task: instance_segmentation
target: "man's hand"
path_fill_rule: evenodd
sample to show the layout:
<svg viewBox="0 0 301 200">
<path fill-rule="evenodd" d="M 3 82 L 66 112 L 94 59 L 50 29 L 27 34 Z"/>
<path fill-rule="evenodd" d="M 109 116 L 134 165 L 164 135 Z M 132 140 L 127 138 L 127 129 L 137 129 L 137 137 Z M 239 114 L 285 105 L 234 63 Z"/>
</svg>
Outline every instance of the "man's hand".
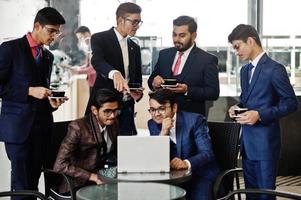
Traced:
<svg viewBox="0 0 301 200">
<path fill-rule="evenodd" d="M 28 94 L 28 95 L 38 99 L 44 99 L 48 97 L 51 93 L 51 90 L 47 89 L 49 88 L 41 87 L 29 87 Z"/>
<path fill-rule="evenodd" d="M 165 118 L 164 118 L 162 122 L 162 126 L 161 130 L 160 135 L 165 136 L 165 135 L 169 135 L 170 131 L 170 130 L 174 125 L 174 120 L 169 117 Z"/>
<path fill-rule="evenodd" d="M 188 87 L 187 84 L 186 84 L 182 83 L 184 84 L 179 83 L 177 83 L 176 87 L 172 88 L 167 88 L 170 90 L 175 93 L 184 93 L 184 94 L 188 91 Z"/>
<path fill-rule="evenodd" d="M 247 111 L 239 115 L 238 116 L 236 119 L 237 122 L 241 124 L 243 124 L 254 125 L 260 118 L 258 111 L 252 110 L 248 111 Z"/>
<path fill-rule="evenodd" d="M 97 175 L 98 174 L 92 173 L 91 174 L 89 178 L 89 182 L 90 181 L 94 182 L 98 185 L 105 183 L 99 179 Z"/>
<path fill-rule="evenodd" d="M 129 94 L 130 92 L 128 85 L 120 72 L 115 72 L 113 76 L 114 87 L 117 91 L 122 92 L 125 90 L 125 92 L 126 90 Z"/>
<path fill-rule="evenodd" d="M 53 99 L 49 98 L 50 105 L 54 108 L 57 108 L 67 100 L 69 99 L 67 98 L 59 98 Z"/>
<path fill-rule="evenodd" d="M 136 90 L 132 91 L 131 89 L 130 93 L 131 97 L 136 101 L 142 98 L 143 94 L 143 92 L 144 88 L 141 89 L 143 90 Z"/>
<path fill-rule="evenodd" d="M 234 109 L 238 106 L 235 105 L 233 106 L 231 106 L 228 111 L 229 117 L 233 119 L 235 117 L 235 113 Z"/>
<path fill-rule="evenodd" d="M 180 159 L 180 158 L 175 157 L 175 159 L 174 157 L 170 163 L 170 167 L 173 169 L 179 170 L 184 169 L 188 169 L 189 166 L 188 165 L 185 161 Z"/>
<path fill-rule="evenodd" d="M 164 80 L 161 76 L 157 75 L 153 80 L 152 85 L 154 89 L 157 89 L 161 87 L 161 84 L 165 83 L 164 82 Z"/>
</svg>

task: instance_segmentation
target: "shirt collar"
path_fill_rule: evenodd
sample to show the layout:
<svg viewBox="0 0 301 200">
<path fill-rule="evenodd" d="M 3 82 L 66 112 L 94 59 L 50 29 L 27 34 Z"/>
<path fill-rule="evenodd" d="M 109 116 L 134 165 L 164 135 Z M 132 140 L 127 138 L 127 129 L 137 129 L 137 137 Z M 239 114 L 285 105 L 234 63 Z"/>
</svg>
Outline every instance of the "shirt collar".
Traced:
<svg viewBox="0 0 301 200">
<path fill-rule="evenodd" d="M 31 48 L 33 48 L 39 46 L 43 48 L 43 45 L 37 45 L 35 41 L 33 39 L 30 32 L 29 31 L 26 35 L 26 37 Z"/>
<path fill-rule="evenodd" d="M 128 36 L 124 37 L 118 32 L 116 28 L 114 28 L 114 31 L 116 35 L 119 42 L 123 40 L 125 40 L 129 37 Z"/>
<path fill-rule="evenodd" d="M 103 127 L 98 123 L 100 130 L 100 132 L 102 132 L 106 130 L 106 126 Z"/>
<path fill-rule="evenodd" d="M 260 59 L 265 53 L 264 51 L 262 52 L 259 54 L 258 54 L 256 58 L 252 61 L 251 62 L 254 67 L 256 67 Z"/>
</svg>

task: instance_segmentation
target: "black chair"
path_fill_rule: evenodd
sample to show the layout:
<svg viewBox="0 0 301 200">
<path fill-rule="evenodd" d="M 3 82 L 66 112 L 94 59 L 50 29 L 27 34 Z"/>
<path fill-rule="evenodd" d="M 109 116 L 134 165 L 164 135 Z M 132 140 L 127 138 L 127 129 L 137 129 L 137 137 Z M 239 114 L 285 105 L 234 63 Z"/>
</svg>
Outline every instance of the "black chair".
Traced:
<svg viewBox="0 0 301 200">
<path fill-rule="evenodd" d="M 11 196 L 9 197 L 18 196 L 35 197 L 36 197 L 42 200 L 48 200 L 46 196 L 43 194 L 37 191 L 27 190 L 20 190 L 18 191 L 6 191 L 0 192 L 0 197 L 6 197 Z"/>
<path fill-rule="evenodd" d="M 71 177 L 68 176 L 64 174 L 60 174 L 55 172 L 52 170 L 62 141 L 66 135 L 68 130 L 68 126 L 70 122 L 71 121 L 64 121 L 62 122 L 56 122 L 53 124 L 52 133 L 50 144 L 49 148 L 47 149 L 46 156 L 47 159 L 44 165 L 44 171 L 43 169 L 44 174 L 45 186 L 45 195 L 50 198 L 58 200 L 75 199 L 76 199 L 75 195 L 74 184 Z M 67 183 L 69 187 L 70 195 L 66 196 L 62 195 L 59 195 L 56 189 L 59 184 L 63 179 Z"/>
<path fill-rule="evenodd" d="M 241 171 L 237 167 L 237 162 L 238 158 L 239 148 L 240 124 L 233 122 L 210 122 L 209 120 L 208 124 L 210 137 L 211 137 L 213 148 L 217 161 L 221 170 L 221 172 L 216 179 L 213 188 L 213 199 L 217 199 L 226 196 L 229 192 L 234 190 L 233 189 L 234 175 L 228 173 L 233 170 L 237 171 Z M 239 189 L 239 178 L 237 174 L 235 174 L 236 184 Z"/>
<path fill-rule="evenodd" d="M 281 191 L 274 190 L 262 189 L 237 189 L 239 190 L 235 190 L 229 193 L 225 199 L 225 200 L 232 199 L 236 196 L 234 195 L 247 194 L 262 194 L 269 195 L 286 198 L 287 199 L 294 199 L 301 200 L 301 196 L 300 194 L 292 193 Z"/>
</svg>

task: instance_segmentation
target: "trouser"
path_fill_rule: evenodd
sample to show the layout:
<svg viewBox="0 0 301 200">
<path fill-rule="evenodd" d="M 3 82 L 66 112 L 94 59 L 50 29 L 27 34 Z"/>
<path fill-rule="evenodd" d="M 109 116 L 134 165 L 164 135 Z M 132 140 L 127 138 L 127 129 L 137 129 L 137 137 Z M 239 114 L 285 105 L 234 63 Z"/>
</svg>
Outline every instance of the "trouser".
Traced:
<svg viewBox="0 0 301 200">
<path fill-rule="evenodd" d="M 118 118 L 119 122 L 120 131 L 120 135 L 137 135 L 137 133 L 134 119 L 135 115 L 134 110 L 134 103 L 132 100 L 128 100 L 130 101 L 122 102 L 122 107 L 121 112 Z"/>
<path fill-rule="evenodd" d="M 247 188 L 266 189 L 270 189 L 274 190 L 276 187 L 277 165 L 278 160 L 250 160 L 246 158 L 243 158 L 242 162 L 243 166 L 243 170 L 245 183 L 245 187 Z M 270 195 L 247 195 L 247 199 L 250 200 L 272 200 L 276 199 L 276 198 Z"/>
<path fill-rule="evenodd" d="M 43 163 L 45 158 L 46 147 L 50 139 L 51 123 L 49 123 L 49 116 L 44 116 L 38 115 L 34 121 L 31 130 L 27 139 L 24 143 L 19 144 L 15 143 L 5 143 L 5 147 L 7 155 L 11 163 L 11 190 L 38 190 L 38 185 Z M 13 197 L 13 199 L 34 199 L 36 198 Z"/>
</svg>

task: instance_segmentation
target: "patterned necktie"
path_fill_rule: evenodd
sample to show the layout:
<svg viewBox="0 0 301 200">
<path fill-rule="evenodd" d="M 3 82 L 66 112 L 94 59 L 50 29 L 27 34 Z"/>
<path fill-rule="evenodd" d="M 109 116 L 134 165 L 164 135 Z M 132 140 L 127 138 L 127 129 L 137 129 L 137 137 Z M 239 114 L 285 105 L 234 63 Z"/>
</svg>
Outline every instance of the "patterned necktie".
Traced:
<svg viewBox="0 0 301 200">
<path fill-rule="evenodd" d="M 42 57 L 42 47 L 41 46 L 37 46 L 35 47 L 36 53 L 35 60 L 37 64 L 40 64 Z"/>
<path fill-rule="evenodd" d="M 173 74 L 174 76 L 179 74 L 179 71 L 181 63 L 181 58 L 184 53 L 183 52 L 179 52 L 178 57 L 176 61 L 175 65 L 173 69 Z"/>
</svg>

